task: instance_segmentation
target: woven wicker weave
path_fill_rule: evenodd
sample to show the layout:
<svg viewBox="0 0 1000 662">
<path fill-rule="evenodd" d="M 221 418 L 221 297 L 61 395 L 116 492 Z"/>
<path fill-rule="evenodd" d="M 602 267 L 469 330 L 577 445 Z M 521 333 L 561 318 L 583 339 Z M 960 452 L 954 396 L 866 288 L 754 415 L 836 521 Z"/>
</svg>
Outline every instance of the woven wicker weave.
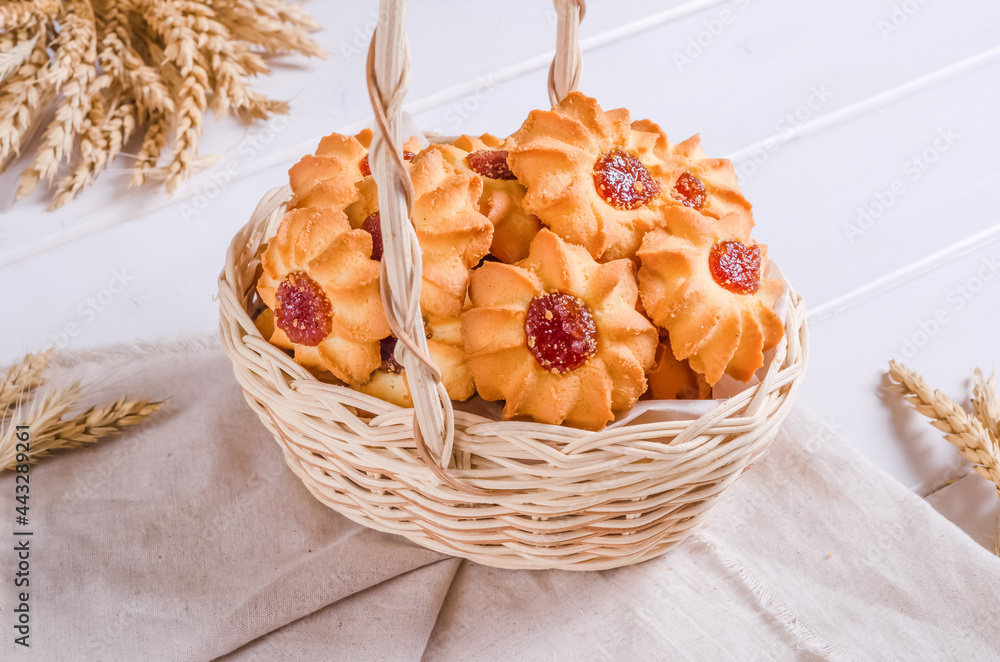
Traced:
<svg viewBox="0 0 1000 662">
<path fill-rule="evenodd" d="M 808 337 L 802 301 L 790 285 L 784 335 L 760 383 L 721 403 L 696 420 L 633 423 L 597 432 L 524 422 L 498 421 L 456 410 L 438 400 L 438 388 L 426 379 L 418 381 L 419 359 L 402 353 L 415 401 L 438 406 L 436 426 L 406 410 L 341 386 L 320 382 L 259 334 L 250 317 L 262 246 L 280 224 L 291 189 L 285 187 L 268 192 L 245 227 L 233 239 L 220 280 L 220 334 L 248 402 L 283 448 L 287 463 L 319 500 L 362 525 L 400 535 L 431 549 L 501 568 L 602 569 L 637 563 L 663 553 L 703 522 L 720 496 L 765 449 L 789 411 L 805 371 Z M 390 288 L 387 302 L 400 312 L 393 325 L 398 335 L 413 318 L 405 313 L 419 297 L 419 276 L 406 293 Z M 562 94 L 574 88 L 579 69 L 564 64 L 574 59 L 576 30 L 561 28 L 573 38 L 553 69 Z M 386 159 L 373 144 L 373 170 L 381 193 L 395 193 Z M 574 2 L 556 0 L 561 23 L 567 15 L 579 21 Z M 399 258 L 413 246 L 392 245 L 386 229 L 386 256 Z"/>
</svg>

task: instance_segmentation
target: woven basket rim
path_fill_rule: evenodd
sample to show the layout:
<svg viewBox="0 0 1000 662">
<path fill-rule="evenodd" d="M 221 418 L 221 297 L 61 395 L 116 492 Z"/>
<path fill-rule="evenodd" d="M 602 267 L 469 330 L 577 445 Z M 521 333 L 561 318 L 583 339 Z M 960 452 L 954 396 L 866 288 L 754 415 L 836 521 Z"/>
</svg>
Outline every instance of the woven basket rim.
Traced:
<svg viewBox="0 0 1000 662">
<path fill-rule="evenodd" d="M 763 377 L 758 383 L 747 387 L 736 395 L 725 398 L 706 399 L 701 402 L 715 402 L 716 406 L 696 418 L 646 422 L 629 421 L 619 427 L 606 427 L 600 430 L 585 430 L 568 426 L 519 420 L 509 421 L 499 420 L 463 410 L 461 402 L 455 411 L 456 427 L 461 421 L 467 435 L 478 431 L 491 432 L 504 428 L 533 431 L 538 437 L 597 440 L 618 436 L 624 431 L 645 432 L 684 430 L 699 422 L 720 418 L 722 413 L 740 409 L 752 400 L 764 385 Z M 356 401 L 359 409 L 369 412 L 370 416 L 358 416 L 374 429 L 409 416 L 413 409 L 400 406 L 354 390 L 347 385 L 322 381 L 298 364 L 282 350 L 273 346 L 261 336 L 245 307 L 237 306 L 238 323 L 246 332 L 240 340 L 246 348 L 258 352 L 269 352 L 288 374 L 298 374 L 286 382 L 291 390 L 311 392 L 321 397 L 349 398 Z M 269 237 L 274 218 L 280 219 L 283 215 L 277 212 L 291 196 L 291 189 L 286 185 L 273 189 L 264 195 L 253 216 L 271 218 L 272 222 L 255 223 L 253 218 L 237 232 L 230 244 L 225 267 L 219 278 L 219 298 L 230 295 L 239 300 L 240 296 L 230 282 L 234 274 L 236 250 L 254 236 Z M 783 322 L 784 333 L 778 347 L 783 348 L 790 341 L 790 331 L 801 331 L 806 327 L 801 297 L 782 272 L 780 276 L 789 302 Z M 787 357 L 780 350 L 772 358 L 771 362 L 762 367 L 766 377 L 775 372 L 775 382 L 781 386 L 797 377 L 779 362 Z M 807 342 L 800 344 L 807 353 Z M 259 231 L 256 225 L 264 225 Z"/>
</svg>

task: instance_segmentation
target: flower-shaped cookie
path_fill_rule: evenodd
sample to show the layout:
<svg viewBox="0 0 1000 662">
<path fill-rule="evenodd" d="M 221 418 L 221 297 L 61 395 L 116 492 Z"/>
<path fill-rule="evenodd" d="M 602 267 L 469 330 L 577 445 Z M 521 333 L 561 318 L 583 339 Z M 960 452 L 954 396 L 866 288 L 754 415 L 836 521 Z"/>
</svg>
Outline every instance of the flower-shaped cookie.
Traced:
<svg viewBox="0 0 1000 662">
<path fill-rule="evenodd" d="M 274 313 L 274 330 L 269 340 L 279 347 L 294 350 L 295 361 L 309 368 L 328 371 L 345 383 L 365 382 L 373 371 L 381 365 L 380 340 L 391 332 L 383 310 L 379 289 L 379 263 L 372 259 L 372 235 L 360 229 L 352 229 L 345 214 L 337 209 L 298 208 L 288 212 L 261 257 L 263 272 L 257 287 L 262 300 Z"/>
<path fill-rule="evenodd" d="M 605 261 L 633 256 L 644 234 L 656 224 L 660 208 L 671 203 L 664 190 L 665 184 L 653 174 L 655 167 L 665 173 L 674 169 L 654 152 L 658 135 L 632 129 L 628 111 L 623 108 L 604 112 L 594 99 L 575 92 L 568 95 L 550 111 L 533 110 L 522 126 L 511 138 L 517 146 L 510 150 L 508 162 L 512 171 L 526 188 L 523 204 L 527 212 L 533 214 L 563 239 L 585 247 L 595 259 Z"/>
<path fill-rule="evenodd" d="M 707 399 L 711 394 L 711 387 L 705 379 L 704 375 L 695 372 L 686 360 L 678 360 L 674 355 L 667 336 L 663 335 L 657 348 L 655 364 L 647 375 L 649 390 L 646 395 L 652 399 L 660 400 L 693 399 Z"/>
<path fill-rule="evenodd" d="M 763 352 L 775 346 L 783 335 L 783 324 L 772 308 L 784 289 L 781 280 L 761 277 L 766 261 L 766 247 L 749 238 L 752 221 L 747 213 L 732 213 L 715 220 L 687 206 L 675 205 L 664 210 L 664 227 L 647 233 L 638 254 L 642 264 L 639 273 L 639 286 L 642 304 L 654 323 L 668 332 L 675 358 L 688 360 L 693 369 L 705 375 L 709 384 L 715 385 L 724 373 L 745 382 L 763 365 Z"/>
<path fill-rule="evenodd" d="M 507 164 L 508 153 L 513 146 L 512 140 L 502 141 L 493 135 L 485 134 L 477 138 L 463 135 L 449 145 L 431 145 L 429 149 L 440 150 L 446 160 L 458 169 L 473 172 L 482 178 L 484 187 L 479 202 L 479 210 L 490 219 L 494 227 L 491 254 L 503 262 L 514 263 L 527 257 L 530 243 L 542 226 L 538 219 L 524 210 L 523 203 L 525 188 L 519 183 Z"/>
<path fill-rule="evenodd" d="M 613 412 L 631 407 L 646 388 L 645 371 L 652 366 L 658 340 L 655 328 L 636 308 L 638 295 L 634 263 L 626 258 L 598 265 L 585 249 L 568 243 L 544 228 L 531 243 L 529 257 L 515 265 L 487 261 L 473 271 L 470 287 L 471 308 L 462 315 L 462 334 L 468 361 L 480 395 L 487 400 L 505 400 L 504 419 L 524 415 L 542 423 L 563 424 L 598 430 L 615 417 Z"/>
<path fill-rule="evenodd" d="M 461 321 L 459 317 L 445 318 L 427 316 L 425 325 L 429 355 L 441 372 L 443 384 L 452 400 L 466 400 L 474 394 L 475 390 L 472 374 L 466 361 L 461 334 Z M 393 358 L 397 340 L 391 336 L 383 339 L 381 346 L 382 365 L 374 372 L 367 383 L 353 385 L 355 389 L 403 407 L 412 407 L 412 400 L 406 380 L 405 369 Z"/>
<path fill-rule="evenodd" d="M 695 135 L 678 144 L 671 143 L 666 134 L 658 125 L 648 120 L 640 120 L 632 123 L 632 130 L 651 133 L 657 136 L 654 152 L 659 161 L 654 170 L 656 176 L 666 183 L 666 187 L 671 201 L 697 210 L 715 218 L 737 212 L 749 213 L 752 207 L 740 191 L 732 162 L 727 159 L 708 158 L 700 146 L 700 137 Z"/>
<path fill-rule="evenodd" d="M 358 199 L 357 183 L 371 176 L 368 155 L 372 134 L 371 129 L 366 129 L 354 136 L 332 133 L 322 139 L 314 155 L 306 155 L 289 170 L 289 181 L 293 194 L 289 209 L 304 207 L 343 209 Z M 419 140 L 411 138 L 404 146 L 404 158 L 411 159 L 420 148 Z"/>
<path fill-rule="evenodd" d="M 412 160 L 410 168 L 414 197 L 411 217 L 422 251 L 421 307 L 424 313 L 444 318 L 457 317 L 465 305 L 470 268 L 474 266 L 488 253 L 492 238 L 493 226 L 489 219 L 479 212 L 478 204 L 483 188 L 482 179 L 474 173 L 457 169 L 447 162 L 440 150 L 428 149 L 417 154 Z M 353 227 L 362 227 L 381 238 L 376 184 L 371 177 L 358 184 L 359 200 L 345 209 Z M 382 244 L 379 238 L 375 247 L 377 256 L 381 256 Z"/>
</svg>

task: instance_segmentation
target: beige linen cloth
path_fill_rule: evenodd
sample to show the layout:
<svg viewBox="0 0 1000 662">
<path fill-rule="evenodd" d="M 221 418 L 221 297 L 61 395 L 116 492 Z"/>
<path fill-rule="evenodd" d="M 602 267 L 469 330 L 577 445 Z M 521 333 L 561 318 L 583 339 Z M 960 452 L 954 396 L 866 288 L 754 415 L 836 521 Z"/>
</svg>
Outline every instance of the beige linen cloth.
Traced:
<svg viewBox="0 0 1000 662">
<path fill-rule="evenodd" d="M 94 396 L 169 397 L 167 406 L 151 423 L 89 450 L 66 452 L 41 462 L 31 473 L 31 650 L 13 645 L 14 475 L 0 474 L 1 661 L 297 661 L 540 660 L 1000 660 L 1000 562 L 899 484 L 855 455 L 813 415 L 796 408 L 766 456 L 728 493 L 705 529 L 662 557 L 638 566 L 595 573 L 496 570 L 447 557 L 354 524 L 317 502 L 283 463 L 280 449 L 246 406 L 227 359 L 212 341 L 193 341 L 174 346 L 120 349 L 72 358 L 53 377 L 81 375 L 96 386 Z"/>
</svg>

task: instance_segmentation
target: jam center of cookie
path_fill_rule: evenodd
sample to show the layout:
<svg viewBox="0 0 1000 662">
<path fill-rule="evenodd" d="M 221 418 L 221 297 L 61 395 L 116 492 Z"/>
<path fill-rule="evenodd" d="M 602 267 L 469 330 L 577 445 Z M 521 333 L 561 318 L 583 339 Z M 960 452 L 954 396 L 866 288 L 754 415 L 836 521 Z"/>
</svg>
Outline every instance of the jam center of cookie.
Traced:
<svg viewBox="0 0 1000 662">
<path fill-rule="evenodd" d="M 381 261 L 383 256 L 383 240 L 381 230 L 379 211 L 375 213 L 366 218 L 361 227 L 371 235 L 373 244 L 371 256 L 371 260 Z"/>
<path fill-rule="evenodd" d="M 482 150 L 467 154 L 466 161 L 469 167 L 480 176 L 496 180 L 512 180 L 517 179 L 507 164 L 508 150 Z"/>
<path fill-rule="evenodd" d="M 703 207 L 706 197 L 706 189 L 703 182 L 698 178 L 689 173 L 685 172 L 676 180 L 673 197 L 679 201 L 683 205 L 699 210 Z"/>
<path fill-rule="evenodd" d="M 724 241 L 715 244 L 711 250 L 709 257 L 709 265 L 713 278 L 721 287 L 738 294 L 751 294 L 756 293 L 759 287 L 761 274 L 761 252 L 758 246 L 748 246 L 738 241 Z"/>
<path fill-rule="evenodd" d="M 371 172 L 368 153 L 366 154 L 360 162 L 359 166 L 362 176 L 365 177 L 371 176 Z M 412 152 L 404 150 L 403 155 L 404 160 L 411 161 L 416 155 Z"/>
<path fill-rule="evenodd" d="M 642 163 L 636 157 L 622 151 L 614 151 L 605 155 L 595 164 L 594 171 L 595 186 L 599 194 L 608 204 L 619 209 L 632 210 L 646 203 L 659 192 L 659 186 Z"/>
<path fill-rule="evenodd" d="M 562 293 L 551 293 L 537 296 L 529 303 L 525 323 L 525 329 L 528 349 L 543 368 L 556 373 L 565 373 L 581 367 L 597 350 L 597 329 L 592 315 L 585 303 L 576 297 Z"/>
<path fill-rule="evenodd" d="M 394 353 L 397 342 L 397 338 L 393 336 L 389 336 L 380 340 L 380 350 L 382 362 L 380 369 L 390 374 L 401 374 L 404 368 L 395 359 Z"/>
<path fill-rule="evenodd" d="M 293 343 L 310 346 L 317 346 L 331 331 L 331 304 L 321 287 L 304 272 L 292 272 L 279 285 L 275 294 L 277 301 L 276 326 L 282 330 Z"/>
</svg>

